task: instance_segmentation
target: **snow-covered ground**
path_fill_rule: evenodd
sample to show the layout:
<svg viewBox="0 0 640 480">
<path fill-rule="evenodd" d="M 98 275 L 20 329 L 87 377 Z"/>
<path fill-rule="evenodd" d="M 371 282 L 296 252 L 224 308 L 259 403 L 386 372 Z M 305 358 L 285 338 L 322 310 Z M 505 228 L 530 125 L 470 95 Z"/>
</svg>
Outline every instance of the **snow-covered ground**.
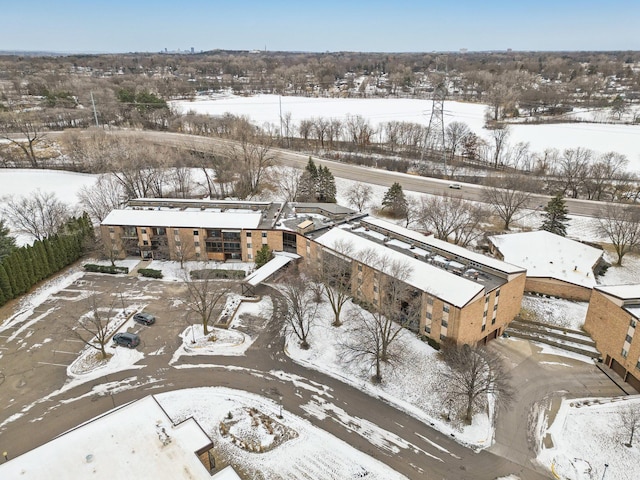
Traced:
<svg viewBox="0 0 640 480">
<path fill-rule="evenodd" d="M 192 111 L 203 114 L 220 115 L 227 113 L 246 116 L 258 125 L 268 124 L 279 125 L 280 115 L 290 113 L 292 122 L 297 125 L 301 120 L 321 117 L 345 120 L 348 115 L 359 115 L 369 120 L 374 127 L 389 121 L 413 122 L 428 125 L 432 107 L 432 101 L 413 99 L 355 99 L 319 98 L 266 95 L 243 97 L 230 95 L 213 99 L 199 97 L 194 101 L 178 101 L 170 102 L 173 108 L 182 113 Z M 626 155 L 630 162 L 629 169 L 640 171 L 640 126 L 579 123 L 561 123 L 549 125 L 530 125 L 512 124 L 508 143 L 514 145 L 520 142 L 529 143 L 531 151 L 540 152 L 552 148 L 563 149 L 581 147 L 600 152 L 614 151 Z M 467 123 L 471 130 L 479 136 L 490 139 L 489 132 L 484 128 L 486 105 L 447 101 L 444 106 L 444 124 L 456 121 Z"/>
</svg>

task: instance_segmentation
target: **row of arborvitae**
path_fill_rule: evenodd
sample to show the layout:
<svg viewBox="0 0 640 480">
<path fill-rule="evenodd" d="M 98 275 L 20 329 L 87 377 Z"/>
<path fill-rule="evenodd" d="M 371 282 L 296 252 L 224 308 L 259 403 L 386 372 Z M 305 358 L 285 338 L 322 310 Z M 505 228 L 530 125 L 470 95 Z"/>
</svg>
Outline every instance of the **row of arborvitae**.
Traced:
<svg viewBox="0 0 640 480">
<path fill-rule="evenodd" d="M 27 292 L 37 283 L 49 277 L 75 261 L 83 254 L 87 239 L 93 239 L 93 228 L 88 216 L 85 213 L 82 217 L 72 218 L 65 223 L 58 234 L 19 248 L 14 249 L 0 261 L 0 306 L 17 297 Z"/>
</svg>

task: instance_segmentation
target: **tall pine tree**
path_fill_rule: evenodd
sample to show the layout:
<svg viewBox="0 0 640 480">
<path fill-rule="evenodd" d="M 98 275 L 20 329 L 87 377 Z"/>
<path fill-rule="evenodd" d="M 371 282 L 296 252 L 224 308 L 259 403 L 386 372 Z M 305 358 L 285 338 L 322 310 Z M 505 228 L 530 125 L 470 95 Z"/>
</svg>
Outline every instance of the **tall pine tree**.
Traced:
<svg viewBox="0 0 640 480">
<path fill-rule="evenodd" d="M 328 167 L 320 166 L 318 170 L 318 178 L 316 192 L 317 190 L 317 196 L 316 201 L 324 203 L 336 203 L 336 190 L 335 179 Z"/>
<path fill-rule="evenodd" d="M 16 248 L 15 239 L 14 237 L 10 235 L 10 229 L 6 225 L 3 219 L 0 219 L 0 261 L 11 253 Z"/>
<path fill-rule="evenodd" d="M 567 215 L 568 213 L 564 199 L 561 193 L 559 193 L 550 200 L 545 208 L 544 219 L 540 229 L 562 236 L 566 236 L 566 230 L 569 220 Z"/>
<path fill-rule="evenodd" d="M 401 185 L 397 182 L 395 182 L 384 195 L 382 202 L 383 209 L 386 209 L 394 217 L 401 218 L 407 215 L 408 208 L 408 204 Z"/>
<path fill-rule="evenodd" d="M 15 296 L 10 283 L 9 278 L 5 269 L 1 263 L 0 266 L 0 305 L 2 305 L 13 298 Z"/>
</svg>

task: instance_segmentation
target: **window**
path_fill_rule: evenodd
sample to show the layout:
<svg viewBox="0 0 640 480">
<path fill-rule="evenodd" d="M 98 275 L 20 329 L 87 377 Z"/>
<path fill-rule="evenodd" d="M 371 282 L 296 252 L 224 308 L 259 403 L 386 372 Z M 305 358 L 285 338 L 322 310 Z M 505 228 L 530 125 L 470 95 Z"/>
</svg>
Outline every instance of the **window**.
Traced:
<svg viewBox="0 0 640 480">
<path fill-rule="evenodd" d="M 114 233 L 115 232 L 115 228 L 113 227 L 109 227 L 109 231 L 110 233 Z"/>
<path fill-rule="evenodd" d="M 247 243 L 247 249 L 251 249 L 252 248 L 252 244 L 251 243 Z"/>
<path fill-rule="evenodd" d="M 146 234 L 147 232 L 146 233 L 146 228 L 141 228 L 141 232 L 142 234 Z"/>
<path fill-rule="evenodd" d="M 498 306 L 497 303 L 495 306 L 494 304 L 493 311 L 495 312 L 497 310 Z"/>
<path fill-rule="evenodd" d="M 500 296 L 500 289 L 497 289 L 496 294 L 495 296 L 498 297 Z"/>
<path fill-rule="evenodd" d="M 485 303 L 488 303 L 489 301 L 489 296 L 486 296 L 485 299 Z"/>
<path fill-rule="evenodd" d="M 632 318 L 630 321 L 630 326 L 633 328 L 635 328 L 637 324 L 636 320 Z"/>
<path fill-rule="evenodd" d="M 251 238 L 251 232 L 246 232 L 246 236 L 247 238 Z"/>
<path fill-rule="evenodd" d="M 443 319 L 441 322 L 442 327 L 446 328 L 448 327 L 448 323 L 447 321 Z"/>
<path fill-rule="evenodd" d="M 443 311 L 448 313 L 450 311 L 450 307 L 449 306 L 445 304 L 444 306 L 443 304 Z"/>
<path fill-rule="evenodd" d="M 639 370 L 640 370 L 640 358 L 636 364 L 636 367 L 635 368 Z"/>
<path fill-rule="evenodd" d="M 199 231 L 197 230 L 193 230 L 193 235 L 195 236 L 199 236 Z"/>
<path fill-rule="evenodd" d="M 251 253 L 249 253 L 248 256 L 248 260 L 252 260 L 253 257 Z"/>
<path fill-rule="evenodd" d="M 181 246 L 181 242 L 180 240 L 176 240 L 175 243 L 176 246 Z"/>
<path fill-rule="evenodd" d="M 200 252 L 196 252 L 196 258 L 200 258 L 200 254 L 201 256 Z"/>
<path fill-rule="evenodd" d="M 149 242 L 147 240 L 143 240 L 143 245 L 149 245 Z"/>
<path fill-rule="evenodd" d="M 198 247 L 200 246 L 200 242 L 199 241 L 195 241 L 194 244 L 194 246 Z"/>
<path fill-rule="evenodd" d="M 262 232 L 262 238 L 267 238 L 267 232 Z"/>
<path fill-rule="evenodd" d="M 496 320 L 494 317 L 491 322 L 492 325 L 495 325 L 496 321 Z"/>
<path fill-rule="evenodd" d="M 632 341 L 632 337 L 630 335 L 626 335 L 625 340 L 626 342 L 631 343 Z"/>
<path fill-rule="evenodd" d="M 442 341 L 446 340 L 446 335 L 442 334 L 440 334 L 440 340 Z"/>
<path fill-rule="evenodd" d="M 481 328 L 481 330 L 483 333 L 486 329 L 486 325 L 483 324 Z"/>
<path fill-rule="evenodd" d="M 179 235 L 180 233 L 179 229 L 174 229 L 173 231 L 174 235 Z"/>
<path fill-rule="evenodd" d="M 427 304 L 429 305 L 433 305 L 434 301 L 433 298 L 429 297 L 427 299 Z"/>
<path fill-rule="evenodd" d="M 362 264 L 358 264 L 358 272 L 362 272 L 363 268 Z"/>
<path fill-rule="evenodd" d="M 621 354 L 623 358 L 627 358 L 628 354 L 628 351 L 623 348 L 621 352 Z"/>
<path fill-rule="evenodd" d="M 426 314 L 426 318 L 428 319 L 432 319 L 432 314 L 431 312 L 427 312 Z"/>
<path fill-rule="evenodd" d="M 378 286 L 374 286 L 373 289 L 374 292 L 378 292 Z"/>
<path fill-rule="evenodd" d="M 429 334 L 430 332 L 431 334 L 431 328 L 427 326 L 425 328 L 425 333 Z M 640 365 L 640 360 L 639 363 Z"/>
</svg>

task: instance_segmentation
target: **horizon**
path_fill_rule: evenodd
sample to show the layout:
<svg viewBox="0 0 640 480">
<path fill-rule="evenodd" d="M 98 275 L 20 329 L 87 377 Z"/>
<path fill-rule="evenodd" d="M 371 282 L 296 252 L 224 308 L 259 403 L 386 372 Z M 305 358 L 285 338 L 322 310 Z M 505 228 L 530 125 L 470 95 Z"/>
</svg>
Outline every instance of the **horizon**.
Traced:
<svg viewBox="0 0 640 480">
<path fill-rule="evenodd" d="M 189 53 L 192 48 L 197 53 L 219 50 L 318 53 L 333 52 L 384 53 L 458 52 L 462 49 L 472 52 L 582 52 L 639 51 L 640 45 L 635 19 L 640 17 L 640 3 L 632 0 L 612 0 L 605 7 L 597 0 L 564 0 L 558 3 L 548 0 L 513 2 L 506 0 L 493 0 L 480 4 L 476 1 L 462 0 L 450 5 L 414 0 L 400 0 L 392 5 L 380 0 L 345 2 L 329 0 L 320 6 L 300 4 L 289 0 L 273 0 L 267 3 L 254 0 L 232 5 L 218 1 L 190 0 L 179 5 L 173 2 L 141 0 L 130 2 L 115 0 L 104 6 L 97 1 L 90 5 L 76 0 L 62 0 L 54 6 L 43 0 L 26 0 L 3 6 L 3 16 L 8 20 L 0 33 L 0 52 L 36 52 L 71 55 L 78 54 L 164 53 Z"/>
</svg>

